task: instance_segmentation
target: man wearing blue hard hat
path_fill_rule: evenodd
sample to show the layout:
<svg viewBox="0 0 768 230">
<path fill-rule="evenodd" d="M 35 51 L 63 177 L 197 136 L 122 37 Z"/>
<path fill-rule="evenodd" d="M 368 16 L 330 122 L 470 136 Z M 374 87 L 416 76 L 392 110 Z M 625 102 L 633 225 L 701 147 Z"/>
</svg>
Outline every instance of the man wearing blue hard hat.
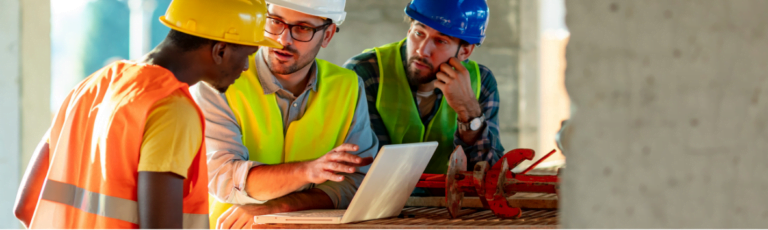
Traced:
<svg viewBox="0 0 768 230">
<path fill-rule="evenodd" d="M 380 141 L 380 145 L 432 141 L 438 141 L 439 145 L 424 173 L 446 173 L 450 155 L 457 146 L 461 146 L 467 155 L 470 169 L 476 162 L 485 161 L 495 163 L 504 151 L 499 139 L 498 113 L 499 99 L 496 80 L 488 68 L 469 59 L 474 49 L 483 43 L 490 13 L 485 0 L 412 0 L 404 10 L 411 23 L 406 38 L 400 41 L 369 49 L 347 61 L 344 67 L 354 70 L 364 80 L 372 126 Z"/>
</svg>

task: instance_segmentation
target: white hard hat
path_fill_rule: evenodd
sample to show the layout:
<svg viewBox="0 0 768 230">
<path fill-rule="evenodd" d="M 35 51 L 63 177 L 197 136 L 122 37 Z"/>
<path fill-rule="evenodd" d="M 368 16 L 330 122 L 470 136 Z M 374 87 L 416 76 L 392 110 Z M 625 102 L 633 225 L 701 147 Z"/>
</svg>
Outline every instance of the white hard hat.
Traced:
<svg viewBox="0 0 768 230">
<path fill-rule="evenodd" d="M 265 0 L 269 4 L 273 4 L 277 5 L 308 14 L 333 20 L 334 24 L 341 25 L 345 18 L 346 14 L 344 10 L 345 6 L 345 0 Z"/>
</svg>

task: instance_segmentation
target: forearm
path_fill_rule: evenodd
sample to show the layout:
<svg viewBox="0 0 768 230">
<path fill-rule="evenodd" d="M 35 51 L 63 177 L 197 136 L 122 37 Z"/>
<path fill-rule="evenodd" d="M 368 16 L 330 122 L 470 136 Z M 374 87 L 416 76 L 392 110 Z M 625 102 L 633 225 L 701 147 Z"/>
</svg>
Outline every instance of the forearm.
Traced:
<svg viewBox="0 0 768 230">
<path fill-rule="evenodd" d="M 334 209 L 334 204 L 328 195 L 324 191 L 314 188 L 304 191 L 294 192 L 284 196 L 267 202 L 268 205 L 274 205 L 277 211 L 282 212 L 287 212 L 304 210 L 315 209 Z"/>
<path fill-rule="evenodd" d="M 458 131 L 454 137 L 454 144 L 457 146 L 462 146 L 468 158 L 468 166 L 472 167 L 476 162 L 485 161 L 493 164 L 503 155 L 504 149 L 500 141 L 500 134 L 499 120 L 498 116 L 499 112 L 499 96 L 495 80 L 491 72 L 485 66 L 481 66 L 481 78 L 482 82 L 480 96 L 477 101 L 482 109 L 482 113 L 486 119 L 483 126 L 478 131 L 478 136 L 474 139 L 464 138 Z"/>
<path fill-rule="evenodd" d="M 475 142 L 464 142 L 461 138 L 458 131 L 456 133 L 454 137 L 454 143 L 458 148 L 458 146 L 462 147 L 468 158 L 468 166 L 471 167 L 476 163 L 481 161 L 485 161 L 491 164 L 495 163 L 503 154 L 504 149 L 499 142 L 498 125 L 491 120 L 485 122 L 484 127 L 480 129 L 480 133 L 479 136 Z"/>
<path fill-rule="evenodd" d="M 484 124 L 482 125 L 484 126 L 477 130 L 471 131 L 473 130 L 458 130 L 459 136 L 461 140 L 465 143 L 474 143 L 481 137 L 486 125 Z"/>
<path fill-rule="evenodd" d="M 37 205 L 49 166 L 49 144 L 43 140 L 38 146 L 33 157 L 28 166 L 19 188 L 15 204 L 14 211 L 15 216 L 28 228 L 30 225 L 35 209 Z"/>
<path fill-rule="evenodd" d="M 170 172 L 142 172 L 138 172 L 138 178 L 137 197 L 139 216 L 139 227 L 145 229 L 179 229 L 183 227 L 183 177 Z"/>
<path fill-rule="evenodd" d="M 476 101 L 471 101 L 471 102 L 457 110 L 458 118 L 458 122 L 469 122 L 473 119 L 482 115 L 482 111 L 478 102 Z M 478 129 L 473 131 L 468 129 L 466 130 L 458 130 L 459 136 L 461 140 L 465 143 L 474 143 L 481 137 L 483 132 L 486 126 L 484 121 L 483 126 Z"/>
<path fill-rule="evenodd" d="M 249 172 L 245 186 L 245 190 L 249 196 L 257 200 L 271 200 L 285 195 L 295 191 L 308 183 L 304 168 L 305 162 L 296 162 L 274 165 L 261 165 L 252 168 Z"/>
</svg>

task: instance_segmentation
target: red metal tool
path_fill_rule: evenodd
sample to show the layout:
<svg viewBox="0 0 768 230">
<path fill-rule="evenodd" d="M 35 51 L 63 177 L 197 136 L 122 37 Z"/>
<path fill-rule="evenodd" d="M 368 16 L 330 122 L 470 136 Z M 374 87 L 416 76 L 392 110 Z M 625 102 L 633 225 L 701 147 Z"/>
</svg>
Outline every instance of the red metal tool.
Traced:
<svg viewBox="0 0 768 230">
<path fill-rule="evenodd" d="M 519 218 L 522 213 L 520 208 L 510 206 L 506 198 L 518 192 L 549 193 L 558 193 L 559 187 L 559 175 L 527 175 L 532 169 L 545 159 L 553 154 L 555 149 L 530 166 L 521 173 L 517 174 L 511 172 L 510 170 L 526 160 L 532 160 L 535 155 L 534 151 L 530 149 L 517 149 L 507 152 L 490 170 L 487 162 L 478 162 L 474 167 L 473 171 L 466 171 L 467 161 L 462 148 L 458 147 L 452 154 L 447 174 L 423 174 L 415 187 L 428 188 L 444 188 L 446 192 L 447 207 L 451 216 L 455 218 L 460 216 L 461 201 L 465 195 L 477 195 L 485 208 L 489 208 L 498 218 Z"/>
</svg>

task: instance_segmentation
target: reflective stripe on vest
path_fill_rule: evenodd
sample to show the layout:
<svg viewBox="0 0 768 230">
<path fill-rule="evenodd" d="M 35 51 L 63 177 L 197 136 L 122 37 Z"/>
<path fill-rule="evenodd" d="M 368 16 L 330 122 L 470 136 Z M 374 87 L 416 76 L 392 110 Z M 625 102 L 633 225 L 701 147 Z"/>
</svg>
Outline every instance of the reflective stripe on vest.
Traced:
<svg viewBox="0 0 768 230">
<path fill-rule="evenodd" d="M 179 90 L 191 101 L 187 84 L 178 81 L 171 72 L 158 66 L 118 61 L 96 72 L 84 80 L 68 95 L 54 119 L 50 132 L 50 161 L 49 168 L 31 224 L 30 228 L 136 228 L 138 224 L 138 175 L 137 171 L 147 115 L 155 102 Z M 193 159 L 184 181 L 183 200 L 184 226 L 199 228 L 207 226 L 207 170 L 203 143 Z M 202 129 L 204 133 L 204 120 L 201 112 L 195 103 Z"/>
<path fill-rule="evenodd" d="M 406 40 L 389 44 L 374 48 L 377 56 L 379 72 L 379 87 L 376 104 L 377 109 L 381 116 L 389 135 L 392 144 L 411 143 L 430 141 L 436 141 L 440 144 L 424 172 L 442 174 L 446 172 L 450 156 L 454 149 L 454 137 L 457 127 L 457 114 L 447 103 L 445 97 L 441 100 L 438 110 L 426 128 L 422 122 L 402 62 L 400 49 Z M 471 85 L 477 99 L 480 94 L 480 77 L 478 64 L 473 61 L 461 62 L 470 74 Z"/>
<path fill-rule="evenodd" d="M 344 142 L 352 122 L 359 94 L 358 78 L 355 72 L 338 66 L 323 60 L 316 59 L 318 71 L 317 82 L 317 92 L 311 90 L 304 115 L 298 120 L 291 122 L 285 134 L 283 134 L 283 117 L 277 103 L 275 93 L 265 94 L 262 86 L 258 79 L 254 54 L 249 59 L 251 68 L 245 72 L 241 76 L 225 93 L 228 103 L 234 114 L 242 132 L 242 142 L 248 150 L 249 160 L 256 161 L 266 164 L 276 164 L 317 159 Z M 210 221 L 213 226 L 220 215 L 232 205 L 220 202 L 211 196 L 211 210 Z"/>
<path fill-rule="evenodd" d="M 105 217 L 117 219 L 139 225 L 138 208 L 138 203 L 135 201 L 101 194 L 89 191 L 71 184 L 64 183 L 51 180 L 47 180 L 41 199 L 68 205 L 86 212 Z M 183 228 L 187 229 L 191 228 L 195 229 L 208 228 L 208 214 L 195 214 L 183 213 Z"/>
</svg>

